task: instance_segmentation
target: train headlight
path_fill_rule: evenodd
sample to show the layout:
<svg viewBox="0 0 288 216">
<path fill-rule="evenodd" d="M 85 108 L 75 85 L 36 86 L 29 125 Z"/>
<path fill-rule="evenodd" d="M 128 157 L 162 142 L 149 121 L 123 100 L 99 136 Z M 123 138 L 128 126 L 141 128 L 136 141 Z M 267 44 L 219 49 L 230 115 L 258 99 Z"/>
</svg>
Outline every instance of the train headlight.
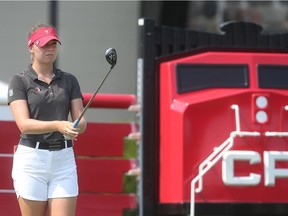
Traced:
<svg viewBox="0 0 288 216">
<path fill-rule="evenodd" d="M 262 124 L 266 123 L 270 120 L 269 119 L 268 113 L 269 107 L 268 95 L 264 95 L 256 94 L 251 98 L 253 98 L 252 103 L 252 118 L 253 122 L 259 123 Z"/>
<path fill-rule="evenodd" d="M 261 110 L 262 111 L 257 111 L 256 114 L 256 121 L 259 123 L 264 123 L 268 121 L 268 116 L 266 112 Z"/>
<path fill-rule="evenodd" d="M 256 101 L 255 101 L 258 108 L 262 109 L 267 107 L 268 103 L 268 101 L 266 97 L 264 96 L 258 96 L 257 98 L 256 96 Z"/>
</svg>

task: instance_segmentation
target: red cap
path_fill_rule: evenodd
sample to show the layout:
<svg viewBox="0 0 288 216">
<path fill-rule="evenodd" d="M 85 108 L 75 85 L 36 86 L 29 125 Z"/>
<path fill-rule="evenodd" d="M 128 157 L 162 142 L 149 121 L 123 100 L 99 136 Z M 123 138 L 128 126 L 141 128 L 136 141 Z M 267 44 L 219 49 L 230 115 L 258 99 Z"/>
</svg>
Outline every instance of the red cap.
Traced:
<svg viewBox="0 0 288 216">
<path fill-rule="evenodd" d="M 57 41 L 61 44 L 61 43 L 58 37 L 54 28 L 48 27 L 43 27 L 45 28 L 40 28 L 37 30 L 29 37 L 28 42 L 28 47 L 30 47 L 33 43 L 37 45 L 38 47 L 42 47 L 48 42 L 52 40 L 56 40 Z"/>
</svg>

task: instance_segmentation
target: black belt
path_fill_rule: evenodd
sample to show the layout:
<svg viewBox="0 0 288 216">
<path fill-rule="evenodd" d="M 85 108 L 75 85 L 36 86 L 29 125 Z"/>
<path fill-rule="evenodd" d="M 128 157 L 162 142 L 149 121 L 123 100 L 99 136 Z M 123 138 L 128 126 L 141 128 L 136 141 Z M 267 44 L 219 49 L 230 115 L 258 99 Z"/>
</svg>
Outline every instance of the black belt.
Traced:
<svg viewBox="0 0 288 216">
<path fill-rule="evenodd" d="M 27 146 L 33 148 L 43 149 L 51 151 L 56 151 L 71 147 L 73 146 L 73 144 L 72 140 L 66 140 L 68 141 L 62 140 L 55 140 L 48 142 L 38 142 L 27 139 L 25 139 L 21 138 L 19 144 L 22 145 Z"/>
</svg>

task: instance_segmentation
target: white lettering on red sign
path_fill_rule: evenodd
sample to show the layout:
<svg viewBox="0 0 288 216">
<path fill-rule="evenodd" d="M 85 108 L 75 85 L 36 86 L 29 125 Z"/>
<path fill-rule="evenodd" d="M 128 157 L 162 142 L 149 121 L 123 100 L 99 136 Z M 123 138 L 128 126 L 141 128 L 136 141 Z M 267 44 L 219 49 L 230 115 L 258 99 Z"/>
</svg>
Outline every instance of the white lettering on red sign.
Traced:
<svg viewBox="0 0 288 216">
<path fill-rule="evenodd" d="M 248 161 L 250 165 L 262 163 L 260 153 L 253 151 L 228 151 L 224 153 L 222 163 L 222 179 L 225 185 L 232 186 L 254 186 L 260 184 L 261 180 L 261 174 L 251 173 L 247 176 L 235 176 L 234 165 L 236 161 Z M 276 168 L 276 162 L 284 161 L 288 161 L 288 152 L 280 151 L 264 151 L 263 155 L 264 171 L 263 169 L 264 175 L 264 182 L 265 186 L 275 186 L 275 182 L 276 178 L 288 178 L 288 168 Z"/>
</svg>

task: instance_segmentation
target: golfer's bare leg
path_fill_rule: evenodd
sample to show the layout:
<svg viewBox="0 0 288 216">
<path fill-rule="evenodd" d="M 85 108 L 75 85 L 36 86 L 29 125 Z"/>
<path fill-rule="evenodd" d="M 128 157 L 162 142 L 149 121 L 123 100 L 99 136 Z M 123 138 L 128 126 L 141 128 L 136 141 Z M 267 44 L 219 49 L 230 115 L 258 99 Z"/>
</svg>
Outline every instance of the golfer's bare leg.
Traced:
<svg viewBox="0 0 288 216">
<path fill-rule="evenodd" d="M 75 214 L 76 209 L 77 197 L 72 197 L 70 198 L 59 198 L 49 199 L 49 208 L 50 216 L 74 216 Z"/>
<path fill-rule="evenodd" d="M 48 201 L 38 201 L 28 200 L 21 197 L 20 196 L 18 200 L 22 216 L 46 216 L 47 202 Z"/>
</svg>

